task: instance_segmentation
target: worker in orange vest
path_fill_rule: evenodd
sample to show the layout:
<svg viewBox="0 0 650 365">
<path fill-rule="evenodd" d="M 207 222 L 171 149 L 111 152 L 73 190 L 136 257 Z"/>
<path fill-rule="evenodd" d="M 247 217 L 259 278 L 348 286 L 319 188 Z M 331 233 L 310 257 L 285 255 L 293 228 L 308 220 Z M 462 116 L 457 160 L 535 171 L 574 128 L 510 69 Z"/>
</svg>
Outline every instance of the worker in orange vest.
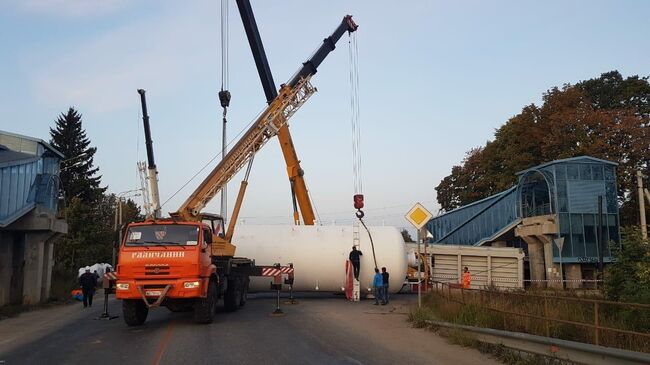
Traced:
<svg viewBox="0 0 650 365">
<path fill-rule="evenodd" d="M 471 275 L 467 266 L 464 268 L 463 277 L 463 288 L 465 289 L 469 289 L 471 284 Z"/>
</svg>

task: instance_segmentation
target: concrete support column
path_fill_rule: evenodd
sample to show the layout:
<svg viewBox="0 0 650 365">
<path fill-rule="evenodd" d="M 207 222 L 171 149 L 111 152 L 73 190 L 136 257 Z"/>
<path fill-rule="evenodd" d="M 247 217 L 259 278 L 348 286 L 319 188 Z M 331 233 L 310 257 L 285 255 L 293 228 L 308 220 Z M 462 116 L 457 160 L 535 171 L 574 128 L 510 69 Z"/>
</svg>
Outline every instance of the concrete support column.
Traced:
<svg viewBox="0 0 650 365">
<path fill-rule="evenodd" d="M 534 236 L 522 236 L 522 238 L 527 243 L 528 247 L 529 262 L 531 278 L 532 282 L 531 286 L 541 288 L 545 288 L 545 283 L 535 280 L 542 280 L 546 279 L 544 253 L 544 244 Z"/>
<path fill-rule="evenodd" d="M 556 280 L 561 279 L 559 276 L 559 264 L 554 266 L 553 259 L 553 242 L 551 236 L 547 235 L 537 237 L 544 242 L 544 251 L 545 271 L 547 280 Z M 562 282 L 558 281 L 553 281 L 548 283 L 547 287 L 562 289 Z"/>
<path fill-rule="evenodd" d="M 59 236 L 60 235 L 52 235 L 44 244 L 44 249 L 43 272 L 41 294 L 41 300 L 44 301 L 49 299 L 51 291 L 52 271 L 53 266 L 54 262 L 53 257 L 54 247 L 54 243 Z"/>
<path fill-rule="evenodd" d="M 32 233 L 26 233 L 25 238 L 24 269 L 23 284 L 23 304 L 36 304 L 40 302 L 41 298 L 43 283 L 44 251 L 45 243 L 50 234 Z"/>
<path fill-rule="evenodd" d="M 564 272 L 567 280 L 582 280 L 582 274 L 581 265 L 573 263 L 574 264 L 564 264 Z M 567 288 L 572 288 L 574 289 L 583 287 L 580 282 L 573 282 L 569 281 L 567 284 Z"/>
<path fill-rule="evenodd" d="M 524 288 L 524 281 L 523 283 L 524 277 L 523 258 L 524 257 L 522 257 L 518 259 L 517 267 L 518 273 L 518 279 L 519 277 L 518 286 L 520 288 Z"/>
</svg>

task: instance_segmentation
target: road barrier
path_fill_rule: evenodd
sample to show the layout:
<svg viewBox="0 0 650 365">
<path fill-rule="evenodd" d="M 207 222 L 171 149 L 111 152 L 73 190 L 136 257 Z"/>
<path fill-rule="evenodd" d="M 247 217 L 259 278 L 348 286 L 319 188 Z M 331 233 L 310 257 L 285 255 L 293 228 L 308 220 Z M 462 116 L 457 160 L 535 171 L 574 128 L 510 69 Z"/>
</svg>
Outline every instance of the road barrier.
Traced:
<svg viewBox="0 0 650 365">
<path fill-rule="evenodd" d="M 519 330 L 523 332 L 535 331 L 534 321 L 541 321 L 543 325 L 543 334 L 547 337 L 566 337 L 570 335 L 562 332 L 562 327 L 555 332 L 553 326 L 568 325 L 590 331 L 582 337 L 589 337 L 594 345 L 601 345 L 637 351 L 650 352 L 650 329 L 646 327 L 642 329 L 644 332 L 633 330 L 633 319 L 646 318 L 650 312 L 650 304 L 645 304 L 618 302 L 596 299 L 537 294 L 524 292 L 477 289 L 467 289 L 441 282 L 434 282 L 432 288 L 435 293 L 447 301 L 464 306 L 471 305 L 479 307 L 500 315 L 504 330 Z M 629 328 L 620 328 L 624 319 Z M 516 324 L 515 318 L 521 319 Z M 579 321 L 581 316 L 585 321 Z"/>
<path fill-rule="evenodd" d="M 643 353 L 588 344 L 516 332 L 461 325 L 439 321 L 426 321 L 427 324 L 434 326 L 454 329 L 472 333 L 479 341 L 499 345 L 520 351 L 568 361 L 578 364 L 598 365 L 623 364 L 627 365 L 646 364 L 650 363 L 650 355 Z"/>
</svg>

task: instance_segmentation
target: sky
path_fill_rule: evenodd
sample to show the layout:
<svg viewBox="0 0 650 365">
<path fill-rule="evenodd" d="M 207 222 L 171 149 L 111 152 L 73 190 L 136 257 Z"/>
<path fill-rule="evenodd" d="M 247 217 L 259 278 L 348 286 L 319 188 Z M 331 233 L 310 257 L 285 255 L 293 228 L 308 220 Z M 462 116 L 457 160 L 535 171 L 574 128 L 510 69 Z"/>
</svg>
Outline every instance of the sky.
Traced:
<svg viewBox="0 0 650 365">
<path fill-rule="evenodd" d="M 345 14 L 352 14 L 357 23 L 362 170 L 367 224 L 410 227 L 404 216 L 415 202 L 422 202 L 434 215 L 438 213 L 434 187 L 461 161 L 467 151 L 493 138 L 494 131 L 528 104 L 537 103 L 548 88 L 595 77 L 614 68 L 624 75 L 650 75 L 650 49 L 648 45 L 650 2 L 644 1 L 359 1 L 251 1 L 276 85 L 285 82 L 338 25 Z M 220 1 L 36 0 L 0 1 L 0 129 L 46 140 L 57 116 L 72 106 L 83 115 L 83 125 L 96 151 L 95 162 L 110 193 L 140 188 L 136 162 L 146 160 L 138 88 L 146 89 L 164 212 L 175 211 L 217 162 L 212 163 L 180 192 L 175 193 L 221 150 L 221 110 L 217 96 L 221 86 Z M 319 91 L 289 120 L 292 136 L 321 224 L 349 224 L 354 220 L 349 37 L 345 35 L 311 80 Z M 292 224 L 292 206 L 285 166 L 277 140 L 271 140 L 256 156 L 240 218 L 244 224 Z M 265 98 L 234 0 L 229 4 L 229 88 L 232 94 L 228 128 L 229 140 L 240 132 L 265 107 Z M 233 203 L 241 174 L 229 186 L 229 202 Z M 220 204 L 216 197 L 205 210 L 218 212 Z"/>
</svg>

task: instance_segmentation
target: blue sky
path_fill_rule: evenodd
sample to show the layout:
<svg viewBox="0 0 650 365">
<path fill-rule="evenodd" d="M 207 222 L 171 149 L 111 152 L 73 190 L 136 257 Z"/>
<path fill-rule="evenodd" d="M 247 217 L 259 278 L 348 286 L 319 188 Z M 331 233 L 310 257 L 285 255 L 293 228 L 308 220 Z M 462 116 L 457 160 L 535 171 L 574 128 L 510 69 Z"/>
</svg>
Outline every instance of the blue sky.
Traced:
<svg viewBox="0 0 650 365">
<path fill-rule="evenodd" d="M 252 1 L 276 84 L 284 83 L 347 13 L 353 15 L 360 27 L 358 31 L 363 170 L 368 223 L 407 226 L 403 216 L 416 200 L 437 212 L 434 188 L 468 150 L 492 138 L 494 130 L 529 103 L 540 103 L 542 93 L 551 87 L 599 76 L 603 72 L 616 69 L 625 75 L 650 75 L 650 48 L 648 44 L 650 3 L 645 1 L 311 1 Z M 98 149 L 95 161 L 112 193 L 139 187 L 135 161 L 146 160 L 137 88 L 146 88 L 163 200 L 168 198 L 220 150 L 221 130 L 217 93 L 221 84 L 220 25 L 220 1 L 138 1 L 25 0 L 1 1 L 0 26 L 0 129 L 45 139 L 58 114 L 72 105 L 82 113 L 87 134 Z M 351 222 L 353 198 L 348 47 L 346 35 L 312 80 L 319 91 L 291 120 L 291 130 L 318 213 L 325 224 Z M 257 156 L 241 216 L 249 223 L 291 223 L 291 200 L 280 148 L 274 139 Z M 229 136 L 234 136 L 260 112 L 265 99 L 234 1 L 230 4 L 230 89 L 233 95 L 229 118 Z M 163 207 L 164 211 L 174 211 L 203 177 L 203 173 Z M 208 210 L 218 211 L 219 199 L 214 199 Z M 235 185 L 231 183 L 230 202 L 234 201 Z"/>
</svg>

